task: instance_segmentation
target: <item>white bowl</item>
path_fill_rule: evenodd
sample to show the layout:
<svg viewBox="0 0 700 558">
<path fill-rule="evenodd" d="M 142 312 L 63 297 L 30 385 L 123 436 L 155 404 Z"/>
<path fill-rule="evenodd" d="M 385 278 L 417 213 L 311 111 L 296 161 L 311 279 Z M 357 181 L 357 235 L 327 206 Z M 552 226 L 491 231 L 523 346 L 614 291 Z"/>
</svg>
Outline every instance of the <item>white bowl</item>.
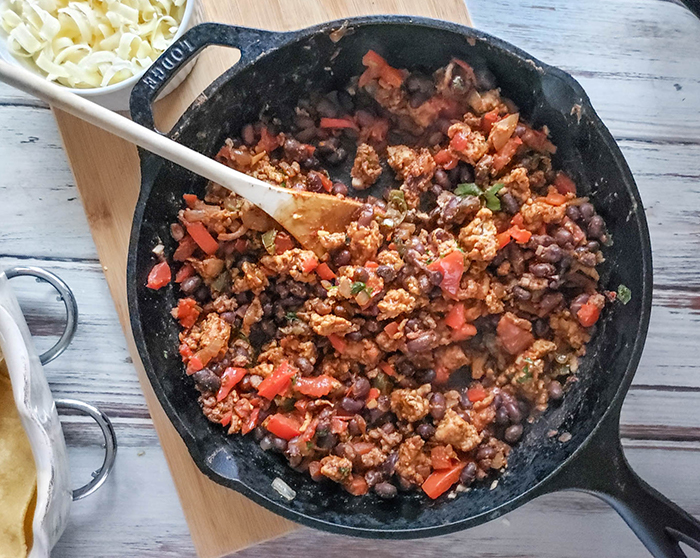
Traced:
<svg viewBox="0 0 700 558">
<path fill-rule="evenodd" d="M 106 108 L 117 111 L 128 111 L 130 95 L 133 87 L 142 76 L 147 69 L 118 83 L 104 87 L 90 88 L 65 88 L 70 91 L 90 100 Z M 180 38 L 188 30 L 202 21 L 202 15 L 198 0 L 187 0 L 182 20 L 172 42 Z M 36 67 L 25 61 L 14 57 L 8 50 L 6 40 L 3 35 L 0 39 L 0 57 L 6 61 L 29 70 L 37 74 L 43 75 L 38 72 Z M 184 67 L 177 74 L 167 85 L 159 97 L 159 99 L 164 97 L 176 89 L 184 80 L 192 69 L 197 58 L 195 58 Z"/>
<path fill-rule="evenodd" d="M 33 543 L 29 558 L 49 558 L 51 549 L 59 539 L 67 523 L 71 502 L 92 493 L 103 484 L 112 468 L 116 451 L 116 440 L 110 420 L 94 407 L 78 401 L 54 401 L 44 374 L 42 364 L 58 356 L 68 345 L 74 333 L 77 322 L 77 306 L 70 290 L 57 276 L 39 268 L 14 268 L 6 273 L 0 272 L 0 346 L 8 368 L 14 399 L 34 456 L 37 474 L 37 501 L 32 524 L 33 532 Z M 8 278 L 18 275 L 31 275 L 48 281 L 58 290 L 66 305 L 68 316 L 65 332 L 55 346 L 40 357 L 35 350 L 30 333 L 18 303 L 9 286 Z M 92 416 L 102 429 L 105 437 L 106 456 L 101 468 L 87 485 L 77 490 L 72 490 L 65 442 L 57 412 L 57 406 L 71 408 Z"/>
</svg>

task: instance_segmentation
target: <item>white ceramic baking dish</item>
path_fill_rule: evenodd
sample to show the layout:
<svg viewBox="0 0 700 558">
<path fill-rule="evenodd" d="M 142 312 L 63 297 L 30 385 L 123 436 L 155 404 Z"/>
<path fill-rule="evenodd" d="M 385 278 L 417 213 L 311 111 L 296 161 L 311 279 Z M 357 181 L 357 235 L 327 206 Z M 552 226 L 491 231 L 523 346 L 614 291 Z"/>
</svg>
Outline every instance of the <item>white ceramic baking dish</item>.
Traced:
<svg viewBox="0 0 700 558">
<path fill-rule="evenodd" d="M 29 439 L 37 469 L 37 501 L 33 521 L 33 545 L 29 558 L 49 558 L 51 549 L 60 537 L 67 523 L 71 502 L 86 496 L 98 489 L 105 481 L 113 466 L 117 447 L 115 432 L 107 416 L 93 406 L 74 400 L 53 400 L 42 366 L 60 355 L 70 343 L 77 327 L 77 306 L 74 296 L 66 284 L 54 274 L 40 268 L 30 267 L 16 267 L 0 273 L 0 347 L 6 361 L 15 400 L 23 426 Z M 50 283 L 58 292 L 66 307 L 67 317 L 65 330 L 56 345 L 41 355 L 37 354 L 27 325 L 18 303 L 9 285 L 9 279 L 21 275 L 33 276 Z M 101 428 L 105 438 L 105 457 L 101 468 L 93 474 L 93 479 L 86 485 L 76 490 L 71 489 L 66 447 L 56 408 L 68 408 L 91 416 Z"/>
</svg>

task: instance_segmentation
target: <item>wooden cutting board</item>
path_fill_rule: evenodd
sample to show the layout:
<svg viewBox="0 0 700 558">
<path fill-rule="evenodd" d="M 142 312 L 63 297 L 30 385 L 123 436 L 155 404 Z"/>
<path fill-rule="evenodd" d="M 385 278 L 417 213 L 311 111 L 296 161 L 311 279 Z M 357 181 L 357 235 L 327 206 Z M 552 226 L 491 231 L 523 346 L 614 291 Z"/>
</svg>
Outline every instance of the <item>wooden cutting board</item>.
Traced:
<svg viewBox="0 0 700 558">
<path fill-rule="evenodd" d="M 150 412 L 173 477 L 196 550 L 201 558 L 215 558 L 296 529 L 297 525 L 269 512 L 235 492 L 213 483 L 197 469 L 186 448 L 160 406 L 147 378 L 136 349 L 129 324 L 126 291 L 126 261 L 131 223 L 140 185 L 139 161 L 135 147 L 112 135 L 58 110 L 53 109 L 103 268 L 128 344 Z M 202 21 L 214 21 L 277 30 L 290 30 L 344 17 L 370 14 L 408 14 L 449 20 L 468 25 L 472 24 L 463 0 L 201 0 Z M 202 53 L 191 74 L 179 88 L 156 105 L 156 120 L 161 130 L 169 129 L 200 92 L 238 59 L 237 50 L 211 47 Z"/>
</svg>

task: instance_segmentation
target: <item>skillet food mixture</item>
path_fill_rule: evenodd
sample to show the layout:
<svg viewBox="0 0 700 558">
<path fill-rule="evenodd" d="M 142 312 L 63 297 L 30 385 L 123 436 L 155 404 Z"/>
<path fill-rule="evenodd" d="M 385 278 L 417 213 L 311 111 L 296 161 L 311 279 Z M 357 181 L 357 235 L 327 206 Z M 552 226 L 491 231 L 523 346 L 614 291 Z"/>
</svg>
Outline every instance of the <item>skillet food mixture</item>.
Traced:
<svg viewBox="0 0 700 558">
<path fill-rule="evenodd" d="M 556 151 L 545 128 L 535 130 L 519 117 L 517 106 L 499 94 L 491 74 L 454 59 L 431 76 L 394 68 L 371 50 L 362 58 L 366 70 L 345 89 L 301 100 L 288 123 L 271 117 L 243 127 L 239 137 L 228 139 L 216 157 L 222 163 L 263 180 L 290 188 L 350 197 L 375 185 L 356 219 L 344 233 L 317 232 L 329 255 L 320 259 L 302 247 L 259 209 L 217 185 L 210 185 L 203 200 L 189 193 L 170 234 L 179 244 L 172 257 L 181 298 L 172 313 L 182 326 L 179 351 L 198 390 L 203 414 L 233 435 L 254 436 L 263 449 L 284 454 L 292 468 L 306 472 L 316 481 L 331 479 L 356 497 L 372 491 L 384 499 L 417 487 L 434 499 L 458 483 L 464 487 L 486 479 L 491 483 L 506 467 L 511 446 L 521 438 L 524 424 L 562 398 L 603 308 L 616 294 L 599 290 L 597 264 L 604 260 L 600 248 L 609 241 L 604 222 L 588 199 L 579 197 L 571 177 L 552 168 L 551 155 Z M 149 274 L 149 287 L 157 289 L 171 282 L 171 268 L 164 258 Z M 331 180 L 328 174 L 353 157 L 351 186 Z"/>
</svg>

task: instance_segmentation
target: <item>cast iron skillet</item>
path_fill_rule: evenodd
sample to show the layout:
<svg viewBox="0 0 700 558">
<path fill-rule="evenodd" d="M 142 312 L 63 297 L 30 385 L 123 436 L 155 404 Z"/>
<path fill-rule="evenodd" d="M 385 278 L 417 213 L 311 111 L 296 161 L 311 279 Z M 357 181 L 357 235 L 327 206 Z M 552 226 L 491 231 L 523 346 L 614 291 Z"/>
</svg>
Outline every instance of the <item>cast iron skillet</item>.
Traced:
<svg viewBox="0 0 700 558">
<path fill-rule="evenodd" d="M 529 427 L 509 458 L 509 468 L 492 490 L 487 482 L 453 499 L 427 500 L 421 492 L 403 493 L 389 503 L 371 495 L 355 499 L 336 485 L 317 484 L 288 468 L 282 457 L 262 451 L 251 437 L 228 437 L 220 426 L 209 423 L 200 410 L 192 380 L 185 376 L 178 352 L 178 328 L 169 311 L 176 305 L 176 287 L 154 291 L 145 288 L 147 275 L 155 260 L 151 250 L 161 240 L 168 256 L 175 248 L 168 229 L 182 205 L 182 193 L 203 193 L 206 181 L 150 153 L 141 152 L 142 186 L 132 228 L 127 277 L 132 328 L 147 374 L 159 399 L 200 469 L 216 482 L 240 492 L 274 512 L 309 526 L 350 535 L 381 538 L 426 537 L 468 528 L 493 519 L 542 494 L 565 489 L 586 490 L 610 502 L 655 556 L 684 557 L 677 541 L 683 541 L 700 551 L 700 523 L 641 480 L 630 468 L 622 452 L 618 430 L 620 408 L 639 361 L 648 327 L 652 293 L 652 268 L 649 236 L 641 201 L 631 173 L 611 135 L 598 118 L 581 86 L 565 72 L 548 66 L 507 43 L 476 30 L 446 22 L 407 17 L 381 16 L 331 22 L 287 34 L 209 23 L 191 29 L 162 56 L 135 87 L 130 101 L 133 120 L 154 129 L 152 102 L 164 86 L 183 65 L 207 45 L 225 45 L 241 49 L 241 60 L 211 84 L 184 114 L 169 136 L 200 152 L 213 157 L 228 135 L 238 134 L 243 124 L 256 120 L 261 110 L 288 120 L 298 99 L 312 90 L 325 91 L 340 87 L 361 70 L 360 58 L 370 48 L 384 55 L 393 66 L 432 71 L 456 56 L 494 73 L 505 95 L 513 99 L 535 126 L 548 125 L 558 149 L 554 162 L 574 177 L 584 195 L 590 195 L 612 233 L 614 244 L 604 250 L 606 262 L 602 267 L 602 284 L 613 291 L 621 282 L 632 289 L 632 301 L 625 306 L 617 304 L 607 310 L 582 362 L 579 378 L 562 402 Z M 286 502 L 270 486 L 279 476 L 298 493 L 294 501 Z M 546 435 L 552 428 L 572 435 L 567 443 Z M 347 31 L 337 43 L 330 40 L 329 33 L 347 24 Z"/>
</svg>

